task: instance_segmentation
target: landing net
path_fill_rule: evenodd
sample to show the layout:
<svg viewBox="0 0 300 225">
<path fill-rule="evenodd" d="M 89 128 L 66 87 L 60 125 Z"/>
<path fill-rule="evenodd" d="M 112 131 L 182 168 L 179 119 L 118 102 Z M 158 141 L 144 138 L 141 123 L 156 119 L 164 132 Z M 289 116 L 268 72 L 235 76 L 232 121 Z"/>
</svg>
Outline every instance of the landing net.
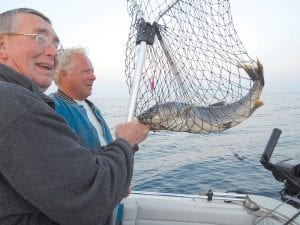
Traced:
<svg viewBox="0 0 300 225">
<path fill-rule="evenodd" d="M 245 72 L 245 71 L 237 66 L 244 63 L 253 64 L 254 60 L 248 55 L 234 27 L 228 0 L 157 0 L 137 0 L 128 2 L 128 12 L 132 19 L 126 50 L 125 71 L 127 84 L 131 94 L 138 56 L 139 46 L 137 37 L 151 27 L 150 36 L 154 34 L 154 41 L 147 46 L 140 84 L 138 91 L 134 116 L 138 115 L 154 105 L 169 102 L 181 102 L 194 104 L 205 107 L 223 102 L 227 104 L 234 102 L 246 95 L 249 91 L 253 82 Z M 140 26 L 144 26 L 141 32 Z"/>
</svg>

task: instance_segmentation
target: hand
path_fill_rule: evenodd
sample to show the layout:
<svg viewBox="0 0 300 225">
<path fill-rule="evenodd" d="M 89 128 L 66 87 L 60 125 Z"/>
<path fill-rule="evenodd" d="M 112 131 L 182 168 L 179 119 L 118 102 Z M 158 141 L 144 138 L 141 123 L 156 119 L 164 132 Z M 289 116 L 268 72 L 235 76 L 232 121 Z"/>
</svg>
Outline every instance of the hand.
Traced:
<svg viewBox="0 0 300 225">
<path fill-rule="evenodd" d="M 130 144 L 132 147 L 140 143 L 146 139 L 148 135 L 150 128 L 140 123 L 137 118 L 135 118 L 130 121 L 126 123 L 118 124 L 115 130 L 115 134 L 116 138 L 123 138 L 127 140 Z"/>
</svg>

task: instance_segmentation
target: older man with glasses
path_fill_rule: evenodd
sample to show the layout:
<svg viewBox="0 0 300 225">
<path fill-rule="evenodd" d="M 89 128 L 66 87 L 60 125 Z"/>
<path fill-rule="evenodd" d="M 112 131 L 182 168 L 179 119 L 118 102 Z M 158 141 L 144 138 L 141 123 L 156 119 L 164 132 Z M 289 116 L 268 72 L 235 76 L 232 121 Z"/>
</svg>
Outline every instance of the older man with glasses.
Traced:
<svg viewBox="0 0 300 225">
<path fill-rule="evenodd" d="M 57 55 L 61 47 L 59 39 L 48 18 L 39 12 L 31 9 L 21 8 L 0 13 L 0 142 L 0 224 L 11 225 L 18 224 L 27 225 L 98 225 L 104 222 L 118 203 L 126 194 L 132 179 L 134 147 L 146 138 L 150 130 L 135 119 L 125 124 L 118 124 L 115 133 L 116 139 L 105 147 L 91 150 L 81 146 L 76 136 L 62 118 L 53 110 L 54 102 L 43 93 L 51 84 L 53 77 L 53 73 L 57 65 Z"/>
</svg>

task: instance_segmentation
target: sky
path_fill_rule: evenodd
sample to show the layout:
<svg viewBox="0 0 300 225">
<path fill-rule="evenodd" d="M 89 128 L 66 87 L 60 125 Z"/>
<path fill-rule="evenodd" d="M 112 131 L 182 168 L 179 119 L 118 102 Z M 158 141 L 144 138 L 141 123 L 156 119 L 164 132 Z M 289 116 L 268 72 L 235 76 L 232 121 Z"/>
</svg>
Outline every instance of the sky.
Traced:
<svg viewBox="0 0 300 225">
<path fill-rule="evenodd" d="M 125 76 L 125 48 L 129 30 L 130 20 L 127 10 L 127 0 L 87 0 L 83 1 L 57 0 L 46 1 L 36 0 L 0 0 L 1 12 L 14 8 L 27 7 L 39 10 L 46 15 L 52 20 L 53 26 L 61 40 L 64 47 L 80 46 L 88 48 L 89 57 L 93 63 L 97 78 L 94 84 L 92 98 L 105 97 L 129 97 Z M 300 92 L 300 62 L 299 58 L 300 54 L 300 18 L 299 14 L 300 4 L 300 0 L 230 0 L 231 11 L 235 28 L 249 55 L 253 58 L 259 58 L 264 65 L 265 79 L 266 82 L 264 92 Z M 56 92 L 56 87 L 54 84 L 48 89 L 47 93 Z"/>
</svg>

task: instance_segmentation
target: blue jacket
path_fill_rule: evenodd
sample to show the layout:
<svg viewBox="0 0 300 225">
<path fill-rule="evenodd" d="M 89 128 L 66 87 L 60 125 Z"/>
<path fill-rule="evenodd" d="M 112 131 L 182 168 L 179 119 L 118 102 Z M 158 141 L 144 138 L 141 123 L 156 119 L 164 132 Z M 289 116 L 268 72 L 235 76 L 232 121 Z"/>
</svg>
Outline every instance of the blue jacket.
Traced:
<svg viewBox="0 0 300 225">
<path fill-rule="evenodd" d="M 65 118 L 66 121 L 73 131 L 75 132 L 79 139 L 81 144 L 86 147 L 91 148 L 96 148 L 101 147 L 101 145 L 98 134 L 96 129 L 93 125 L 88 118 L 86 111 L 84 107 L 79 105 L 72 99 L 63 93 L 62 91 L 58 90 L 58 92 L 50 95 L 53 100 L 55 104 L 55 111 Z M 86 99 L 86 103 L 90 106 L 94 114 L 103 127 L 104 137 L 107 143 L 112 142 L 112 136 L 110 132 L 109 128 L 100 111 L 92 102 Z"/>
</svg>

